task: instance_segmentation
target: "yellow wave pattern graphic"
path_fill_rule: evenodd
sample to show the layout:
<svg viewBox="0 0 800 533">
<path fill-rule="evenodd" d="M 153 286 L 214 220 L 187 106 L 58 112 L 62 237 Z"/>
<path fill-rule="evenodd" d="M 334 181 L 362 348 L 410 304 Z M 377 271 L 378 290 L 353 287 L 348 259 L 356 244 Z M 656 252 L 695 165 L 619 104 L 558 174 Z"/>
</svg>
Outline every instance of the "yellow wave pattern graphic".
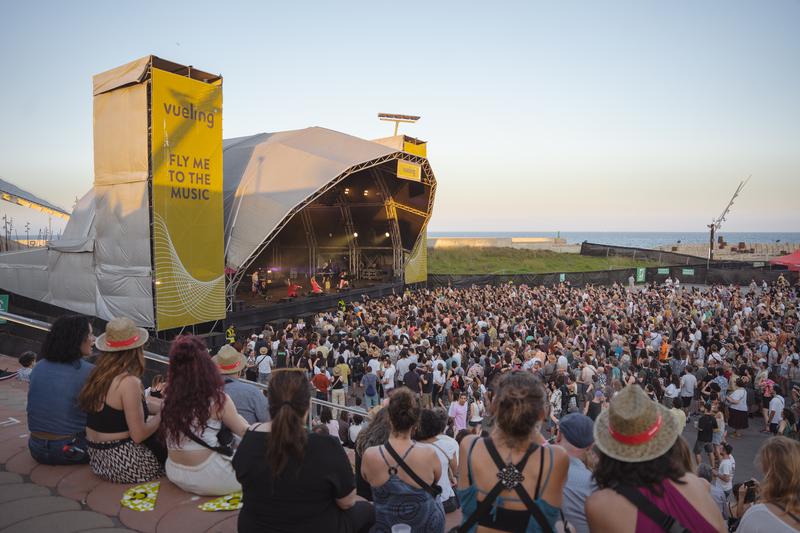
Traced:
<svg viewBox="0 0 800 533">
<path fill-rule="evenodd" d="M 154 226 L 153 230 L 154 244 L 155 270 L 158 275 L 156 282 L 156 299 L 160 320 L 159 329 L 174 327 L 169 324 L 174 320 L 176 325 L 190 324 L 208 321 L 225 315 L 225 280 L 224 275 L 209 281 L 200 281 L 193 277 L 185 268 L 172 242 L 166 223 L 159 213 L 154 213 Z"/>
</svg>

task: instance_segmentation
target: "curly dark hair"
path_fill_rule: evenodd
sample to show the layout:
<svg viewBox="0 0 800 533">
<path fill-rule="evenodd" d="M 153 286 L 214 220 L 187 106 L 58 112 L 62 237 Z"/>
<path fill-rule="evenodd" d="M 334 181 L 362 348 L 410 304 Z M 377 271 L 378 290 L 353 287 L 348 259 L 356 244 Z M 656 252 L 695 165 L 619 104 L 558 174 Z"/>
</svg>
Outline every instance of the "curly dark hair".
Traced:
<svg viewBox="0 0 800 533">
<path fill-rule="evenodd" d="M 518 441 L 528 438 L 536 423 L 543 419 L 546 399 L 544 387 L 539 379 L 529 372 L 510 372 L 501 376 L 495 385 L 496 396 L 492 403 L 492 413 L 495 417 L 496 426 L 504 432 L 507 437 L 513 440 Z"/>
<path fill-rule="evenodd" d="M 176 338 L 173 342 L 169 354 L 170 362 L 168 373 L 165 397 L 161 413 L 161 435 L 165 442 L 180 443 L 185 436 L 193 432 L 199 432 L 211 417 L 220 417 L 225 401 L 224 381 L 208 352 L 206 345 L 200 338 L 192 335 L 184 335 Z M 218 412 L 212 412 L 212 405 Z"/>
<path fill-rule="evenodd" d="M 433 409 L 422 409 L 420 415 L 419 422 L 414 435 L 415 439 L 423 441 L 437 436 L 445 431 L 448 417 L 444 409 L 438 408 Z"/>
<path fill-rule="evenodd" d="M 596 447 L 594 448 L 598 457 L 598 461 L 593 474 L 594 479 L 600 489 L 611 487 L 621 484 L 637 487 L 646 487 L 659 495 L 661 488 L 661 484 L 666 478 L 676 483 L 681 483 L 680 479 L 685 475 L 686 471 L 681 460 L 682 445 L 684 444 L 679 437 L 671 449 L 656 459 L 637 463 L 625 462 L 609 457 Z"/>
<path fill-rule="evenodd" d="M 388 407 L 389 417 L 393 431 L 398 432 L 406 431 L 415 427 L 419 420 L 421 410 L 418 402 L 411 390 L 405 387 L 401 387 L 391 395 Z"/>
<path fill-rule="evenodd" d="M 88 317 L 80 315 L 63 315 L 54 322 L 42 345 L 41 354 L 42 358 L 55 363 L 69 363 L 78 360 L 82 357 L 80 347 L 90 333 L 91 322 Z"/>
</svg>

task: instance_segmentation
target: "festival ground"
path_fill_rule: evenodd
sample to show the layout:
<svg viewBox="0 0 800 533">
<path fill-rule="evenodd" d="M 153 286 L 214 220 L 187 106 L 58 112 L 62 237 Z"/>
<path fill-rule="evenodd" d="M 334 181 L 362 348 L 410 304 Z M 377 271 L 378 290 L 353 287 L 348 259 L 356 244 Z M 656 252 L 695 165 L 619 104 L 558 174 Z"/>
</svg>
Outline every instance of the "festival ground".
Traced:
<svg viewBox="0 0 800 533">
<path fill-rule="evenodd" d="M 160 479 L 160 487 L 154 511 L 138 512 L 122 507 L 120 501 L 124 492 L 134 485 L 109 483 L 101 480 L 92 474 L 89 465 L 73 466 L 51 466 L 38 464 L 31 457 L 27 447 L 28 437 L 26 407 L 28 385 L 12 379 L 0 382 L 0 533 L 30 533 L 34 532 L 63 533 L 119 533 L 127 531 L 150 533 L 173 533 L 178 531 L 202 533 L 236 533 L 238 511 L 207 512 L 199 510 L 197 506 L 215 498 L 198 496 L 184 492 L 171 483 L 165 476 Z M 20 368 L 16 358 L 0 355 L 0 369 L 15 370 Z M 447 515 L 447 531 L 461 522 L 460 510 Z M 352 464 L 354 460 L 352 450 L 347 450 Z"/>
</svg>

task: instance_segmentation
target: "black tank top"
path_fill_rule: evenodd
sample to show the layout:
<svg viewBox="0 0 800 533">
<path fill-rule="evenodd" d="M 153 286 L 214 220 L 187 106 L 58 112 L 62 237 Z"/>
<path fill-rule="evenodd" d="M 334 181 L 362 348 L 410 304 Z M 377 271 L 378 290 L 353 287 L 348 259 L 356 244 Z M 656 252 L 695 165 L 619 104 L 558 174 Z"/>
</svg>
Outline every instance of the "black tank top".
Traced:
<svg viewBox="0 0 800 533">
<path fill-rule="evenodd" d="M 602 411 L 602 403 L 590 401 L 587 413 L 587 416 L 594 421 Z"/>
<path fill-rule="evenodd" d="M 124 411 L 113 408 L 106 403 L 104 403 L 102 410 L 98 412 L 93 412 L 87 413 L 87 418 L 86 427 L 95 431 L 102 433 L 120 433 L 129 431 Z M 144 411 L 145 419 L 150 415 L 147 406 L 145 398 L 142 396 L 142 403 Z"/>
</svg>

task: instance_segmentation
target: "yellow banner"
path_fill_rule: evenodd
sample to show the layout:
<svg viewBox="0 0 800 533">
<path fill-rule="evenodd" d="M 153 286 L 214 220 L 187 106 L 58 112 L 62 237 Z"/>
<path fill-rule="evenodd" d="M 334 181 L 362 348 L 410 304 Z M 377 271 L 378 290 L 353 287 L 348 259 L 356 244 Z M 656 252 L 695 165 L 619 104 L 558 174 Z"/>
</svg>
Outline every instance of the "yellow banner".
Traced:
<svg viewBox="0 0 800 533">
<path fill-rule="evenodd" d="M 421 142 L 417 143 L 404 140 L 403 147 L 403 151 L 415 155 L 422 157 L 427 157 L 427 143 Z"/>
<path fill-rule="evenodd" d="M 410 284 L 427 281 L 427 233 L 424 228 L 422 235 L 406 262 L 404 272 L 404 280 L 406 284 Z"/>
<path fill-rule="evenodd" d="M 400 178 L 416 181 L 421 181 L 421 169 L 420 165 L 399 159 L 397 161 L 397 177 Z"/>
<path fill-rule="evenodd" d="M 152 68 L 151 106 L 152 114 L 153 229 L 157 331 L 225 318 L 224 238 L 223 231 L 222 100 L 221 81 L 210 84 Z"/>
</svg>

